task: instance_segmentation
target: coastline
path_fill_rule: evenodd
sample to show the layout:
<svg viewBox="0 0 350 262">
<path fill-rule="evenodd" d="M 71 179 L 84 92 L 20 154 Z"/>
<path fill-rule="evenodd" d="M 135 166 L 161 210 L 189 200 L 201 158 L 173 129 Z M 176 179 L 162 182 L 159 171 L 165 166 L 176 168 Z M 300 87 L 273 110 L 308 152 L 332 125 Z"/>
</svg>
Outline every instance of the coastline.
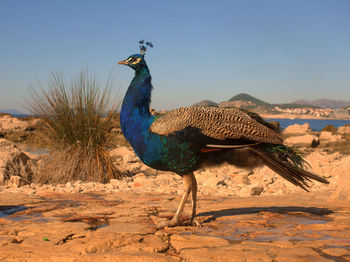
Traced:
<svg viewBox="0 0 350 262">
<path fill-rule="evenodd" d="M 301 114 L 292 114 L 288 113 L 278 114 L 260 113 L 256 112 L 262 117 L 265 118 L 284 119 L 306 119 L 325 120 L 350 120 L 350 114 L 349 116 L 335 117 L 319 117 L 311 115 Z"/>
</svg>

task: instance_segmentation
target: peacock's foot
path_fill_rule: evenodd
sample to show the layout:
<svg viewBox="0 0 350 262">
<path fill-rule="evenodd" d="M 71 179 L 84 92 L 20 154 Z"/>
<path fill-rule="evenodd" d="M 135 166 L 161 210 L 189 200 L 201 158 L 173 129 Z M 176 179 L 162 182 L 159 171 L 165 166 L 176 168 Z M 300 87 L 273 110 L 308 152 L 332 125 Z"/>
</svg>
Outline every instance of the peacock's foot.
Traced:
<svg viewBox="0 0 350 262">
<path fill-rule="evenodd" d="M 180 226 L 181 224 L 179 220 L 180 219 L 174 219 L 173 217 L 173 219 L 165 221 L 162 221 L 156 225 L 157 230 L 158 229 L 162 229 L 166 227 L 171 227 Z"/>
<path fill-rule="evenodd" d="M 185 226 L 193 226 L 202 227 L 202 225 L 195 217 L 194 219 L 187 221 L 186 221 L 182 224 Z"/>
<path fill-rule="evenodd" d="M 184 221 L 180 221 L 180 219 L 174 219 L 173 217 L 173 219 L 165 221 L 163 221 L 157 224 L 156 227 L 158 229 L 162 229 L 166 227 L 186 226 L 193 226 L 202 227 L 201 223 L 195 218 L 191 221 L 192 220 Z"/>
</svg>

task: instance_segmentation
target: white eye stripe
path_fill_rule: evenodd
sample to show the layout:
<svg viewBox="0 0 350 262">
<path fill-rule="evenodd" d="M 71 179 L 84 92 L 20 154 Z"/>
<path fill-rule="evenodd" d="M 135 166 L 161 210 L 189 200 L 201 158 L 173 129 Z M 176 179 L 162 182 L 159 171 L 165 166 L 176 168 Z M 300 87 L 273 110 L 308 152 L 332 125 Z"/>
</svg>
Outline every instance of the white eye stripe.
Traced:
<svg viewBox="0 0 350 262">
<path fill-rule="evenodd" d="M 141 59 L 142 58 L 138 58 L 135 60 L 137 61 L 130 63 L 134 65 L 135 64 L 139 63 Z"/>
</svg>

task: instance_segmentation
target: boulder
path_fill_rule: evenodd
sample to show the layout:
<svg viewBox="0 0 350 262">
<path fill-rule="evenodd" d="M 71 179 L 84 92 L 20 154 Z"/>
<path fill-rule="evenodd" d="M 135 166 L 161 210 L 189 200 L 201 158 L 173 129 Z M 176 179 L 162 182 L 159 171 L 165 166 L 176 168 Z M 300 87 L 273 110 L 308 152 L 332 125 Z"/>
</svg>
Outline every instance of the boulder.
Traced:
<svg viewBox="0 0 350 262">
<path fill-rule="evenodd" d="M 251 195 L 253 196 L 260 195 L 264 190 L 265 189 L 261 186 L 256 186 L 252 188 L 251 191 Z"/>
<path fill-rule="evenodd" d="M 286 139 L 285 138 L 285 143 L 289 145 L 311 145 L 312 141 L 315 140 L 316 142 L 320 140 L 319 139 L 318 137 L 313 135 L 307 134 L 308 135 L 297 136 L 293 136 Z"/>
<path fill-rule="evenodd" d="M 19 186 L 25 184 L 31 184 L 33 176 L 36 169 L 36 164 L 24 153 L 18 148 L 17 148 L 15 144 L 3 138 L 0 138 L 0 184 L 4 184 L 8 183 L 14 186 Z M 11 179 L 14 175 L 15 177 Z"/>
<path fill-rule="evenodd" d="M 308 123 L 306 123 L 302 125 L 297 124 L 291 125 L 284 129 L 283 134 L 304 134 L 312 131 Z"/>
<path fill-rule="evenodd" d="M 337 183 L 336 190 L 332 193 L 331 198 L 333 200 L 346 201 L 350 201 L 350 178 L 349 180 L 350 172 L 350 157 L 345 157 L 342 162 L 342 166 L 344 171 L 340 174 L 339 175 Z"/>
<path fill-rule="evenodd" d="M 29 123 L 27 121 L 23 121 L 18 119 L 17 118 L 10 115 L 4 115 L 0 117 L 0 131 L 24 131 L 29 127 Z"/>
<path fill-rule="evenodd" d="M 132 174 L 136 174 L 141 172 L 142 171 L 147 169 L 148 167 L 143 164 L 131 148 L 125 146 L 121 146 L 109 151 L 110 155 L 116 166 L 117 166 L 122 170 L 128 173 Z"/>
<path fill-rule="evenodd" d="M 338 133 L 343 135 L 346 134 L 350 134 L 350 126 L 342 126 L 338 128 Z"/>
<path fill-rule="evenodd" d="M 335 134 L 329 131 L 322 131 L 320 134 L 320 139 L 321 143 L 325 143 L 332 142 L 332 143 L 339 142 L 342 140 L 342 136 L 338 134 Z"/>
</svg>

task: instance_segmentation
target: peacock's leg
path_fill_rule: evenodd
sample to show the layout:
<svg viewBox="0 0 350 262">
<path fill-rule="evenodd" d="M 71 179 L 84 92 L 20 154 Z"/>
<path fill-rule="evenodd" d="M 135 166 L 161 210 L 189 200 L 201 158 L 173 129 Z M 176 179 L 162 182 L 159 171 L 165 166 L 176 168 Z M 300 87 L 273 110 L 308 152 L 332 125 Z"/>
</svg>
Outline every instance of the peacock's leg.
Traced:
<svg viewBox="0 0 350 262">
<path fill-rule="evenodd" d="M 193 189 L 193 181 L 195 181 L 195 179 L 193 173 L 189 174 L 183 175 L 183 180 L 185 191 L 180 202 L 180 203 L 174 216 L 170 221 L 167 221 L 159 225 L 158 228 L 162 228 L 166 226 L 171 227 L 172 227 L 180 225 L 180 216 L 183 211 L 185 205 L 189 195 Z"/>
<path fill-rule="evenodd" d="M 197 204 L 196 206 L 197 200 L 197 182 L 195 177 L 192 173 L 191 179 L 192 177 L 192 189 L 191 193 L 192 197 L 192 211 L 191 216 L 189 222 L 190 225 L 195 225 L 199 227 L 201 227 L 202 226 L 200 222 L 196 219 L 196 210 Z"/>
<path fill-rule="evenodd" d="M 194 176 L 192 172 L 191 176 L 192 184 L 191 192 L 192 198 L 192 213 L 190 219 L 191 224 L 194 220 L 196 216 L 196 208 L 197 192 L 197 184 L 195 176 Z"/>
</svg>

